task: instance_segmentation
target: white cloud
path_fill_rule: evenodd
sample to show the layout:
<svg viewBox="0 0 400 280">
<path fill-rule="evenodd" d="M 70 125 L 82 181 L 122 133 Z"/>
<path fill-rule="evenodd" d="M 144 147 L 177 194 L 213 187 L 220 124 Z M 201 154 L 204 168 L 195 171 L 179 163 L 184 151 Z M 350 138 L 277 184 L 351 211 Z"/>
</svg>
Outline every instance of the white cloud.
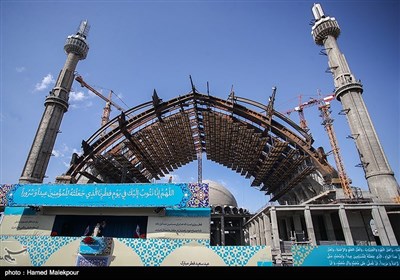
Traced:
<svg viewBox="0 0 400 280">
<path fill-rule="evenodd" d="M 75 148 L 70 148 L 67 144 L 63 143 L 59 149 L 55 149 L 52 151 L 52 155 L 57 158 L 71 158 L 71 157 L 73 153 L 78 153 L 76 154 L 81 155 L 82 153 L 81 151 Z"/>
<path fill-rule="evenodd" d="M 76 91 L 78 92 L 72 91 L 70 92 L 69 96 L 70 104 L 70 108 L 75 109 L 84 108 L 88 108 L 93 106 L 93 102 L 88 100 L 96 96 L 95 94 L 88 90 L 87 92 L 81 91 Z"/>
<path fill-rule="evenodd" d="M 55 81 L 52 75 L 50 73 L 44 77 L 41 82 L 36 84 L 35 87 L 35 91 L 41 91 L 47 89 L 49 85 L 55 83 Z"/>
<path fill-rule="evenodd" d="M 19 67 L 16 67 L 16 71 L 19 73 L 23 72 L 27 69 L 23 66 Z"/>
<path fill-rule="evenodd" d="M 52 156 L 53 156 L 58 159 L 56 160 L 59 162 L 68 169 L 70 166 L 70 162 L 73 153 L 77 153 L 80 157 L 81 156 L 83 152 L 75 148 L 71 148 L 66 144 L 64 143 L 60 146 L 62 147 L 58 150 L 54 149 L 52 152 Z"/>
<path fill-rule="evenodd" d="M 78 102 L 88 98 L 84 93 L 80 91 L 76 92 L 71 91 L 69 96 L 71 101 L 74 101 Z"/>
<path fill-rule="evenodd" d="M 57 150 L 53 150 L 52 152 L 52 156 L 56 157 L 56 158 L 60 157 L 64 157 L 64 154 L 61 152 Z"/>
<path fill-rule="evenodd" d="M 78 153 L 76 154 L 80 155 L 82 154 L 81 151 L 76 148 L 72 148 L 70 147 L 65 143 L 63 143 L 62 146 L 62 151 L 66 154 L 68 154 L 68 157 L 74 153 Z"/>
</svg>

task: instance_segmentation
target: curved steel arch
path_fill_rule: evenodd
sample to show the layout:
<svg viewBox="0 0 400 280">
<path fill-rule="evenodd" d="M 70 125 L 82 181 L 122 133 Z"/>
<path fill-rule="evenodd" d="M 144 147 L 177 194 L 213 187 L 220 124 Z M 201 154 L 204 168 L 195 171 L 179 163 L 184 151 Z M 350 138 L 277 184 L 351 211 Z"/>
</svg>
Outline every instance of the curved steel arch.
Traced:
<svg viewBox="0 0 400 280">
<path fill-rule="evenodd" d="M 182 166 L 197 159 L 197 153 L 205 153 L 207 158 L 234 170 L 247 178 L 253 178 L 252 185 L 273 196 L 272 200 L 278 200 L 292 192 L 293 197 L 298 196 L 295 191 L 295 187 L 301 184 L 312 173 L 319 172 L 326 181 L 335 176 L 336 172 L 318 151 L 312 147 L 313 139 L 296 124 L 279 112 L 272 110 L 272 114 L 258 112 L 245 106 L 247 104 L 267 112 L 267 106 L 248 99 L 232 96 L 227 101 L 207 94 L 201 94 L 194 89 L 191 93 L 163 102 L 154 91 L 153 100 L 132 108 L 113 119 L 97 131 L 87 140 L 82 142 L 83 156 L 74 156 L 67 174 L 72 178 L 71 182 L 149 182 L 153 179 L 157 179 Z M 314 194 L 304 195 L 308 197 Z"/>
</svg>

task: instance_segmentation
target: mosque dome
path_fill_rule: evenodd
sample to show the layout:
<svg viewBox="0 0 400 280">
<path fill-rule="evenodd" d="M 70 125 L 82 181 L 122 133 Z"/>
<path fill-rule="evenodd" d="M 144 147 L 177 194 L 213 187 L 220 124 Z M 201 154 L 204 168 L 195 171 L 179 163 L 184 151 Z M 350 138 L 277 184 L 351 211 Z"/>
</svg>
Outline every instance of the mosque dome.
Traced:
<svg viewBox="0 0 400 280">
<path fill-rule="evenodd" d="M 235 198 L 231 192 L 221 184 L 214 181 L 208 180 L 203 180 L 202 182 L 208 184 L 209 188 L 209 204 L 212 205 L 225 205 L 229 206 L 238 207 L 237 202 Z"/>
</svg>

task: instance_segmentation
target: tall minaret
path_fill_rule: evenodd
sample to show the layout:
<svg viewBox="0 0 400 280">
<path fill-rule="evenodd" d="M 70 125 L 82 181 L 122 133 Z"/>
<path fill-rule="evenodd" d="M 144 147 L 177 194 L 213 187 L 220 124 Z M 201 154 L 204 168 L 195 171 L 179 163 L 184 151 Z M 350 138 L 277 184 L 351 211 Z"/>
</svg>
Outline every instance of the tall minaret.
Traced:
<svg viewBox="0 0 400 280">
<path fill-rule="evenodd" d="M 89 29 L 89 25 L 87 21 L 82 21 L 76 34 L 67 37 L 66 43 L 64 49 L 67 55 L 67 59 L 64 66 L 59 75 L 54 88 L 50 92 L 45 101 L 45 109 L 37 131 L 20 179 L 18 183 L 42 183 L 44 178 L 45 174 L 60 126 L 64 114 L 68 109 L 69 94 L 74 78 L 74 74 L 78 61 L 86 58 L 89 48 L 86 39 Z"/>
<path fill-rule="evenodd" d="M 341 53 L 336 40 L 340 33 L 340 29 L 336 20 L 332 17 L 325 16 L 320 4 L 314 4 L 312 10 L 315 20 L 311 33 L 316 44 L 324 46 L 328 59 L 329 68 L 333 75 L 335 88 L 335 92 L 337 99 L 341 102 L 349 124 L 352 136 L 355 140 L 370 192 L 372 193 L 375 202 L 394 202 L 394 199 L 399 196 L 399 186 L 396 180 L 383 150 L 365 104 L 362 97 L 363 90 L 362 85 L 351 72 L 344 55 Z"/>
</svg>

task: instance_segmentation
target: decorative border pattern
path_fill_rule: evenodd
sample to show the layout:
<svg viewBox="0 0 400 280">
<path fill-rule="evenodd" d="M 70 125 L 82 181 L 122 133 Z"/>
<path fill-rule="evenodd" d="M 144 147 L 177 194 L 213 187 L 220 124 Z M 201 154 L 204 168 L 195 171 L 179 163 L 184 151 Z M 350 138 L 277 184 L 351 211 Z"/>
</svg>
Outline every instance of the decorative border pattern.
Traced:
<svg viewBox="0 0 400 280">
<path fill-rule="evenodd" d="M 144 266 L 160 266 L 169 255 L 175 250 L 180 248 L 185 245 L 206 247 L 214 252 L 224 261 L 227 266 L 245 266 L 254 255 L 261 250 L 263 250 L 268 246 L 210 246 L 208 239 L 201 240 L 187 239 L 147 239 L 125 238 L 114 238 L 134 251 L 139 256 L 141 261 Z M 54 253 L 71 242 L 80 239 L 80 237 L 22 236 L 4 236 L 0 236 L 0 241 L 11 239 L 15 239 L 27 248 L 30 259 L 33 266 L 41 266 L 47 262 Z M 119 253 L 113 251 L 112 247 L 113 243 L 113 238 L 107 239 L 107 250 L 101 255 L 95 255 L 77 254 L 76 266 L 108 266 L 113 256 Z M 272 260 L 264 260 L 268 263 Z"/>
<path fill-rule="evenodd" d="M 179 239 L 145 239 L 147 240 L 120 238 L 116 239 L 121 242 L 127 246 L 133 249 L 134 252 L 138 254 L 144 266 L 159 266 L 170 253 L 176 249 L 184 245 L 193 242 L 197 242 L 200 246 L 205 246 L 209 245 L 209 240 L 201 240 Z"/>
<path fill-rule="evenodd" d="M 301 266 L 309 254 L 316 248 L 318 248 L 318 246 L 308 245 L 303 245 L 301 246 L 292 246 L 291 251 L 292 251 L 293 259 L 293 265 L 296 266 Z"/>
<path fill-rule="evenodd" d="M 228 266 L 245 266 L 252 257 L 257 252 L 261 249 L 265 247 L 266 246 L 211 246 L 210 248 L 220 256 Z"/>
<path fill-rule="evenodd" d="M 209 188 L 208 184 L 204 183 L 198 184 L 200 183 L 188 183 L 188 188 L 192 194 L 190 199 L 187 203 L 187 207 L 198 208 L 202 208 L 209 207 Z"/>
<path fill-rule="evenodd" d="M 48 260 L 51 255 L 62 247 L 80 238 L 78 237 L 67 237 L 35 236 L 10 236 L 0 235 L 0 241 L 4 241 L 11 238 L 15 239 L 19 242 L 24 246 L 26 246 L 33 266 L 41 266 Z"/>
<path fill-rule="evenodd" d="M 0 206 L 6 206 L 8 202 L 7 195 L 14 187 L 14 185 L 9 184 L 5 184 L 0 186 Z"/>
</svg>

